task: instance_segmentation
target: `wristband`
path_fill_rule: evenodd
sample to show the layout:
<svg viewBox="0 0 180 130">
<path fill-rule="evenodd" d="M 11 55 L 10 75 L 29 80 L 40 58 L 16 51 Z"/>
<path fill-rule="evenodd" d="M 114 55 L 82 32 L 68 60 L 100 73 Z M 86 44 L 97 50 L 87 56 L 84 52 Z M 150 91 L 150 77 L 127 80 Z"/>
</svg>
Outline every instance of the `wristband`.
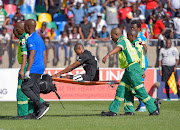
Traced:
<svg viewBox="0 0 180 130">
<path fill-rule="evenodd" d="M 162 66 L 159 66 L 159 70 L 162 70 Z"/>
</svg>

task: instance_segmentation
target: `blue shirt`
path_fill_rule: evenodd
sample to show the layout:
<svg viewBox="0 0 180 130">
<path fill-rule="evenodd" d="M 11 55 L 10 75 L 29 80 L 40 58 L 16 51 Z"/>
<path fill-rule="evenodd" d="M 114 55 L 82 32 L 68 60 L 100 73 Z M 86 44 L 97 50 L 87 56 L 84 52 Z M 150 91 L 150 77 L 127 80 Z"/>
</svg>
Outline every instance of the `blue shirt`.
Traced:
<svg viewBox="0 0 180 130">
<path fill-rule="evenodd" d="M 107 31 L 103 34 L 102 30 L 99 35 L 100 35 L 99 38 L 106 38 L 110 35 L 109 34 Z"/>
<path fill-rule="evenodd" d="M 44 42 L 40 36 L 35 32 L 31 34 L 27 40 L 28 46 L 28 57 L 29 59 L 30 52 L 31 50 L 35 50 L 35 56 L 34 61 L 30 69 L 30 73 L 41 74 L 43 74 L 45 69 L 44 61 L 43 52 L 43 51 L 47 50 L 45 48 Z"/>
<path fill-rule="evenodd" d="M 102 12 L 102 6 L 98 5 L 97 6 L 93 6 L 89 7 L 88 12 L 90 13 L 94 11 L 96 13 L 91 14 L 90 18 L 90 22 L 94 22 L 97 21 L 97 14 Z"/>
<path fill-rule="evenodd" d="M 142 32 L 139 32 L 137 38 L 139 41 L 140 42 L 145 42 L 146 46 L 149 46 L 147 44 L 147 40 L 145 36 Z M 146 52 L 145 59 L 145 71 L 148 66 L 147 54 Z"/>
<path fill-rule="evenodd" d="M 74 16 L 75 24 L 80 24 L 83 20 L 84 12 L 85 12 L 83 8 L 81 7 L 80 9 L 74 8 L 72 8 L 72 11 Z"/>
</svg>

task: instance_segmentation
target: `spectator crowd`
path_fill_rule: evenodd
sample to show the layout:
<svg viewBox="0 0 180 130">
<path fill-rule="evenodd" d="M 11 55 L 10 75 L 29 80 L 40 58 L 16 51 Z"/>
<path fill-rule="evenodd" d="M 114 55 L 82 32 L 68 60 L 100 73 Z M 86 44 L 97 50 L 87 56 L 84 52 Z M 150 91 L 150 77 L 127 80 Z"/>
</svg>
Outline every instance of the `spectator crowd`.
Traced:
<svg viewBox="0 0 180 130">
<path fill-rule="evenodd" d="M 47 60 L 49 63 L 50 58 L 48 58 L 49 53 L 49 49 L 53 48 L 53 65 L 56 66 L 59 60 L 59 48 L 64 49 L 65 51 L 65 60 L 64 65 L 71 63 L 71 58 L 73 54 L 73 48 L 76 43 L 80 42 L 86 46 L 92 46 L 97 45 L 97 50 L 96 55 L 98 59 L 100 58 L 99 54 L 102 47 L 105 46 L 107 47 L 109 52 L 114 47 L 110 39 L 110 33 L 113 28 L 118 27 L 123 29 L 123 35 L 127 37 L 127 33 L 130 29 L 130 26 L 133 20 L 140 20 L 141 24 L 141 32 L 145 35 L 147 39 L 158 39 L 158 44 L 157 42 L 149 43 L 149 45 L 154 45 L 163 43 L 162 41 L 169 38 L 174 39 L 180 39 L 180 0 L 67 0 L 67 4 L 61 0 L 0 0 L 0 64 L 2 64 L 2 60 L 4 51 L 8 51 L 9 57 L 9 67 L 13 67 L 12 66 L 16 59 L 17 38 L 13 34 L 13 29 L 17 22 L 22 21 L 29 19 L 33 19 L 37 21 L 36 25 L 37 33 L 41 36 L 44 41 L 46 48 L 47 56 Z M 114 63 L 109 63 L 109 67 L 113 67 Z M 68 46 L 70 47 L 69 52 L 68 51 Z"/>
</svg>

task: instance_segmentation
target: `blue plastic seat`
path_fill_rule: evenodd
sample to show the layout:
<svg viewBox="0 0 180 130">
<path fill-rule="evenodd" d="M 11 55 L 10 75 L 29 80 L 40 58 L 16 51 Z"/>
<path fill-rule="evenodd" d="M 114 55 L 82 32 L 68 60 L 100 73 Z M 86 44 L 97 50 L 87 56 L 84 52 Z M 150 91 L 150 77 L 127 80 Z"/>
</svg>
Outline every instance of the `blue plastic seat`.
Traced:
<svg viewBox="0 0 180 130">
<path fill-rule="evenodd" d="M 58 26 L 58 30 L 61 32 L 65 31 L 64 30 L 65 24 L 67 24 L 67 22 L 65 21 L 61 22 L 59 22 Z"/>
<path fill-rule="evenodd" d="M 10 14 L 9 16 L 10 20 L 10 24 L 12 24 L 12 20 L 13 14 Z"/>
<path fill-rule="evenodd" d="M 21 8 L 21 13 L 24 14 L 31 14 L 32 12 L 31 7 L 28 5 L 24 4 L 20 6 Z"/>
</svg>

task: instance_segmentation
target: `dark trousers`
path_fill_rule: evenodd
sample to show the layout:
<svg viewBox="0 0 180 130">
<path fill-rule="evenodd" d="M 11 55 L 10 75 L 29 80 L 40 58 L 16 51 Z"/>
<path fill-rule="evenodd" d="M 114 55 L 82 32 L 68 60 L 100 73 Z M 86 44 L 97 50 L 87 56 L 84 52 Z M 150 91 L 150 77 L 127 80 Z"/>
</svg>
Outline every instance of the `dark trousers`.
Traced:
<svg viewBox="0 0 180 130">
<path fill-rule="evenodd" d="M 40 78 L 41 74 L 39 74 L 31 73 L 30 76 L 30 78 L 23 81 L 22 84 L 21 89 L 24 94 L 33 101 L 38 108 L 44 107 L 43 106 L 43 105 L 40 101 L 40 89 L 38 83 L 40 82 Z"/>
</svg>

